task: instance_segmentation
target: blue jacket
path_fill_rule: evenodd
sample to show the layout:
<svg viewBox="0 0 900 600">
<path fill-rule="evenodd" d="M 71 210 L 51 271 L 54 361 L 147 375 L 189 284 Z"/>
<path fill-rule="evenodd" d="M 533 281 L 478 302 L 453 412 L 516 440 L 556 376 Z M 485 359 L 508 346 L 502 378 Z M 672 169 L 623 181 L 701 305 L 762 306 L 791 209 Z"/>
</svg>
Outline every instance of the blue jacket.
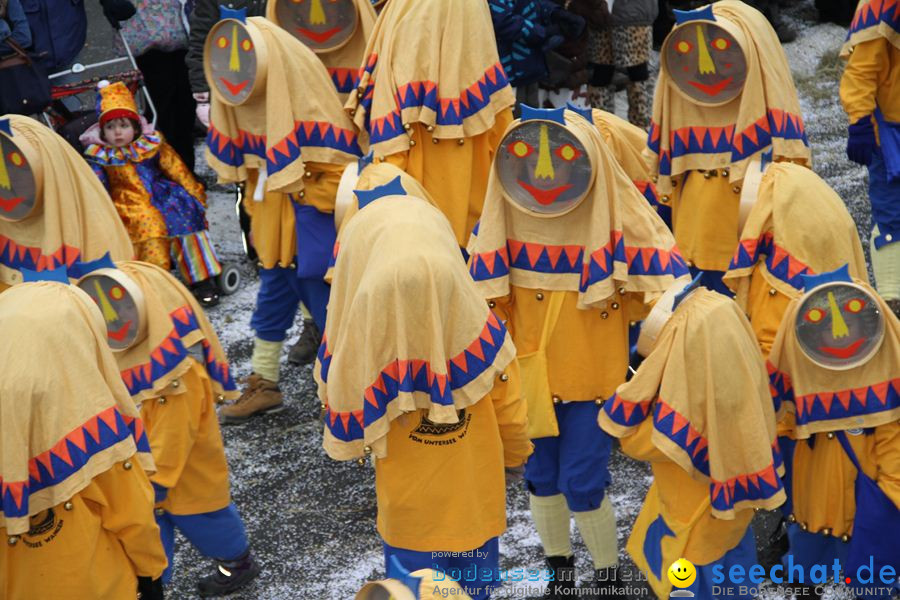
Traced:
<svg viewBox="0 0 900 600">
<path fill-rule="evenodd" d="M 514 87 L 534 83 L 547 75 L 543 46 L 550 34 L 546 26 L 550 13 L 558 7 L 547 0 L 489 0 L 489 4 L 501 63 L 507 76 Z"/>
<path fill-rule="evenodd" d="M 87 19 L 83 0 L 20 0 L 30 26 L 33 40 L 33 48 L 36 53 L 47 53 L 43 62 L 50 71 L 60 70 L 70 66 L 83 47 L 86 39 Z"/>
<path fill-rule="evenodd" d="M 3 18 L 0 18 L 0 43 L 0 57 L 15 52 L 5 41 L 10 38 L 20 46 L 24 48 L 30 48 L 32 44 L 32 40 L 31 31 L 25 13 L 19 0 L 8 0 L 7 13 Z"/>
</svg>

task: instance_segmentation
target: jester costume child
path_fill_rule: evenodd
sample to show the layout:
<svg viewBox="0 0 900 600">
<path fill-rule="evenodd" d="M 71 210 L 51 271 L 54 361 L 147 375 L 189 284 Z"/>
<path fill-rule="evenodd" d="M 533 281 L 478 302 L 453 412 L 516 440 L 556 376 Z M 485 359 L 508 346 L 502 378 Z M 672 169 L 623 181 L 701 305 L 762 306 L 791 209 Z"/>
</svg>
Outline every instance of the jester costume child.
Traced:
<svg viewBox="0 0 900 600">
<path fill-rule="evenodd" d="M 788 303 L 803 293 L 803 276 L 829 271 L 849 262 L 851 277 L 862 278 L 867 276 L 865 260 L 857 229 L 842 200 L 828 184 L 807 167 L 785 162 L 765 165 L 755 161 L 748 167 L 741 195 L 742 229 L 741 238 L 723 281 L 735 294 L 735 300 L 749 318 L 763 355 L 768 356 Z"/>
<path fill-rule="evenodd" d="M 529 412 L 529 432 L 536 448 L 525 469 L 533 516 L 551 569 L 568 574 L 569 582 L 559 581 L 553 586 L 572 587 L 573 556 L 569 532 L 570 510 L 573 514 L 598 571 L 618 564 L 614 512 L 605 491 L 610 482 L 607 464 L 612 440 L 596 425 L 599 409 L 625 379 L 629 354 L 629 323 L 643 319 L 648 304 L 688 271 L 669 231 L 617 162 L 596 126 L 583 116 L 563 109 L 538 110 L 522 105 L 522 119 L 513 122 L 504 135 L 493 166 L 482 218 L 470 247 L 470 272 L 481 294 L 506 322 L 517 348 Z"/>
<path fill-rule="evenodd" d="M 459 245 L 464 246 L 481 212 L 491 161 L 502 133 L 510 121 L 515 97 L 500 64 L 488 4 L 481 0 L 440 0 L 429 2 L 414 0 L 391 0 L 382 11 L 369 40 L 359 86 L 345 105 L 361 134 L 374 152 L 376 161 L 386 160 L 395 164 L 421 182 L 450 222 Z"/>
<path fill-rule="evenodd" d="M 346 101 L 350 92 L 355 92 L 360 80 L 360 67 L 364 62 L 367 43 L 374 27 L 377 16 L 370 0 L 312 0 L 300 3 L 293 0 L 268 0 L 266 8 L 266 18 L 288 31 L 317 54 L 327 69 L 342 102 Z"/>
<path fill-rule="evenodd" d="M 334 273 L 325 334 L 314 371 L 324 415 L 324 447 L 329 456 L 340 461 L 374 456 L 378 533 L 383 537 L 387 577 L 400 577 L 393 565 L 395 560 L 413 571 L 438 567 L 446 571 L 476 567 L 480 579 L 466 584 L 471 598 L 484 599 L 499 582 L 498 536 L 506 529 L 504 468 L 520 467 L 532 450 L 526 434 L 526 406 L 520 395 L 515 348 L 504 325 L 481 298 L 460 259 L 457 240 L 441 212 L 420 198 L 411 198 L 387 186 L 376 193 L 387 193 L 365 205 L 343 228 Z"/>
<path fill-rule="evenodd" d="M 785 480 L 788 496 L 790 555 L 784 558 L 809 570 L 812 564 L 831 564 L 838 559 L 850 581 L 857 584 L 854 595 L 859 598 L 887 598 L 898 590 L 895 570 L 886 582 L 878 576 L 884 565 L 896 567 L 899 556 L 896 541 L 900 535 L 900 322 L 883 300 L 866 282 L 852 278 L 846 265 L 838 270 L 804 277 L 804 294 L 789 303 L 767 362 L 774 403 L 784 405 L 791 428 L 790 439 L 781 441 L 787 472 Z M 873 582 L 859 590 L 858 568 L 873 568 Z"/>
<path fill-rule="evenodd" d="M 22 271 L 29 270 L 41 272 L 65 266 L 76 278 L 83 263 L 98 259 L 108 252 L 116 261 L 133 259 L 134 251 L 126 230 L 115 211 L 107 193 L 81 157 L 65 140 L 45 126 L 30 118 L 11 115 L 0 120 L 0 291 L 23 280 Z"/>
<path fill-rule="evenodd" d="M 768 390 L 766 371 L 748 321 L 732 300 L 699 286 L 699 276 L 694 286 L 676 285 L 659 300 L 643 325 L 637 351 L 646 357 L 632 379 L 619 387 L 600 413 L 599 424 L 606 432 L 620 439 L 622 450 L 631 457 L 651 463 L 654 479 L 626 547 L 659 599 L 668 597 L 672 587 L 667 571 L 674 561 L 685 557 L 698 571 L 689 589 L 696 598 L 752 598 L 727 582 L 714 586 L 712 567 L 719 565 L 727 571 L 738 564 L 746 570 L 757 562 L 754 535 L 749 525 L 755 508 L 774 509 L 785 501 L 785 493 L 779 476 L 783 469 L 776 443 L 776 417 Z"/>
<path fill-rule="evenodd" d="M 705 272 L 705 283 L 728 294 L 720 279 L 737 248 L 739 232 L 738 210 L 742 181 L 751 159 L 765 154 L 770 161 L 788 160 L 808 165 L 810 152 L 795 88 L 786 57 L 771 25 L 760 12 L 737 0 L 724 0 L 694 11 L 677 12 L 677 25 L 664 42 L 661 52 L 661 66 L 656 88 L 647 153 L 661 202 L 672 207 L 672 226 L 678 245 L 689 265 Z"/>
<path fill-rule="evenodd" d="M 222 182 L 244 182 L 246 186 L 244 208 L 250 214 L 252 239 L 259 257 L 260 288 L 251 325 L 256 333 L 252 363 L 253 370 L 240 401 L 219 411 L 226 422 L 239 422 L 258 412 L 278 410 L 283 406 L 278 383 L 282 345 L 301 301 L 308 307 L 319 330 L 324 331 L 329 286 L 323 281 L 333 249 L 336 235 L 333 216 L 336 190 L 345 165 L 361 155 L 352 123 L 343 109 L 327 72 L 315 53 L 287 32 L 262 17 L 245 18 L 239 12 L 224 19 L 211 29 L 206 43 L 205 66 L 212 93 L 211 123 L 208 136 L 207 160 Z"/>
<path fill-rule="evenodd" d="M 172 147 L 139 114 L 132 94 L 122 82 L 98 84 L 98 123 L 92 126 L 80 137 L 88 162 L 110 193 L 117 212 L 128 230 L 138 258 L 167 270 L 175 263 L 183 280 L 197 290 L 197 296 L 207 307 L 218 303 L 217 288 L 213 279 L 222 269 L 210 240 L 205 215 L 205 191 Z M 105 133 L 106 125 L 116 119 L 126 119 L 125 124 L 132 123 L 132 134 L 118 144 Z"/>
<path fill-rule="evenodd" d="M 160 579 L 167 562 L 153 518 L 153 491 L 147 476 L 154 468 L 139 414 L 122 381 L 108 345 L 102 316 L 88 296 L 72 285 L 45 281 L 18 285 L 0 294 L 0 364 L 4 370 L 0 382 L 0 521 L 0 597 L 9 600 L 30 600 L 36 598 L 135 598 L 162 599 Z"/>
<path fill-rule="evenodd" d="M 840 85 L 840 98 L 849 119 L 847 154 L 851 161 L 867 166 L 869 174 L 869 195 L 872 211 L 871 257 L 878 291 L 896 314 L 900 315 L 900 210 L 900 6 L 895 2 L 875 0 L 860 0 L 841 54 L 847 63 Z"/>
<path fill-rule="evenodd" d="M 163 575 L 163 583 L 171 581 L 176 527 L 203 555 L 215 559 L 223 568 L 197 582 L 200 596 L 221 595 L 244 587 L 260 570 L 251 554 L 244 526 L 230 497 L 227 464 L 215 409 L 215 402 L 238 396 L 223 349 L 198 303 L 173 276 L 153 264 L 138 262 L 105 263 L 85 275 L 77 284 L 99 307 L 107 323 L 107 339 L 115 355 L 123 381 L 139 407 L 158 470 L 150 478 L 155 492 L 156 518 L 170 565 Z"/>
</svg>

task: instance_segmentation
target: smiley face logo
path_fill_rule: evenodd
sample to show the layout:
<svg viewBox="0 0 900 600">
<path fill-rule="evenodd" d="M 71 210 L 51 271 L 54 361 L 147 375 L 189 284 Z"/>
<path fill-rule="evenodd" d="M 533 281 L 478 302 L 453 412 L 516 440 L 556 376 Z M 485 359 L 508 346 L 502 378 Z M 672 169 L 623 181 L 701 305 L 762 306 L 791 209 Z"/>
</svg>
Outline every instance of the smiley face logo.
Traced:
<svg viewBox="0 0 900 600">
<path fill-rule="evenodd" d="M 108 344 L 113 351 L 127 350 L 144 337 L 146 326 L 144 297 L 141 290 L 133 280 L 118 269 L 99 269 L 80 279 L 77 286 L 89 295 L 99 308 L 106 324 Z"/>
<path fill-rule="evenodd" d="M 795 323 L 795 331 L 800 348 L 809 359 L 823 367 L 836 370 L 849 369 L 865 363 L 878 351 L 884 336 L 885 323 L 876 299 L 863 287 L 847 282 L 832 282 L 813 288 L 802 299 Z"/>
<path fill-rule="evenodd" d="M 737 39 L 726 29 L 714 23 L 702 21 L 690 21 L 676 28 L 666 39 L 662 53 L 665 70 L 679 90 L 696 103 L 707 105 L 720 105 L 731 101 L 741 93 L 747 76 L 747 63 L 744 51 Z"/>
<path fill-rule="evenodd" d="M 667 572 L 668 579 L 673 586 L 679 588 L 686 588 L 691 586 L 694 582 L 696 578 L 696 570 L 694 565 L 689 561 L 683 558 L 680 558 L 671 564 Z"/>
<path fill-rule="evenodd" d="M 33 165 L 37 157 L 30 160 L 25 148 L 27 144 L 20 136 L 9 136 L 5 133 L 0 133 L 0 219 L 11 221 L 20 221 L 31 215 L 34 211 L 38 203 L 39 193 L 38 182 Z M 17 137 L 23 144 L 17 144 Z"/>
<path fill-rule="evenodd" d="M 314 51 L 318 53 L 326 53 L 342 47 L 350 40 L 357 28 L 359 21 L 359 14 L 355 0 L 279 0 L 275 8 L 275 14 L 278 24 Z"/>
<path fill-rule="evenodd" d="M 591 188 L 593 177 L 593 168 L 585 147 L 572 131 L 557 122 L 541 120 L 524 121 L 509 132 L 501 142 L 497 153 L 496 164 L 500 180 L 506 194 L 517 207 L 532 214 L 555 216 L 567 213 L 577 207 Z"/>
<path fill-rule="evenodd" d="M 225 19 L 216 24 L 210 31 L 206 40 L 205 55 L 207 63 L 207 76 L 225 103 L 239 105 L 245 102 L 253 92 L 258 76 L 258 57 L 256 45 L 247 26 L 239 21 L 232 19 Z"/>
</svg>

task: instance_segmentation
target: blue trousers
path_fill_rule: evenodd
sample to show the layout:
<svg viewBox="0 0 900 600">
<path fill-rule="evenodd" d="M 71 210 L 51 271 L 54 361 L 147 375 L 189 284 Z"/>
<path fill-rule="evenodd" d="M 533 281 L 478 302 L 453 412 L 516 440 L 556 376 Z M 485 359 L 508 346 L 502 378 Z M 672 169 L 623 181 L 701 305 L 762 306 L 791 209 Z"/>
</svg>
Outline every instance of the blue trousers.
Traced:
<svg viewBox="0 0 900 600">
<path fill-rule="evenodd" d="M 740 587 L 755 588 L 759 584 L 754 584 L 745 579 L 743 584 L 734 584 L 729 581 L 728 574 L 732 566 L 741 565 L 745 574 L 749 572 L 750 567 L 757 563 L 757 556 L 754 533 L 750 526 L 737 546 L 726 553 L 722 558 L 707 565 L 696 565 L 696 580 L 687 590 L 694 592 L 696 599 L 719 599 L 726 600 L 731 599 L 750 600 L 754 595 L 740 594 Z M 720 583 L 714 583 L 713 567 L 721 565 L 724 570 L 724 581 Z M 713 594 L 715 586 L 722 594 Z"/>
<path fill-rule="evenodd" d="M 250 548 L 243 522 L 233 502 L 227 507 L 216 511 L 191 515 L 174 515 L 165 511 L 162 515 L 156 515 L 156 521 L 160 529 L 161 540 L 169 563 L 163 575 L 163 583 L 167 583 L 171 580 L 174 549 L 174 531 L 176 527 L 203 555 L 221 561 L 236 560 Z"/>
<path fill-rule="evenodd" d="M 391 563 L 393 557 L 409 573 L 428 568 L 438 571 L 435 579 L 441 580 L 442 574 L 445 579 L 457 581 L 460 585 L 473 600 L 483 600 L 490 597 L 492 589 L 500 587 L 501 583 L 499 568 L 499 546 L 498 537 L 493 537 L 479 548 L 463 553 L 455 553 L 462 556 L 448 556 L 449 552 L 422 552 L 397 548 L 384 543 L 384 552 L 387 578 L 403 579 L 405 573 L 396 573 L 396 565 Z M 418 597 L 417 590 L 413 592 Z"/>
<path fill-rule="evenodd" d="M 873 155 L 872 161 L 868 168 L 869 172 L 869 194 L 872 210 L 873 228 L 877 223 L 879 230 L 879 236 L 874 240 L 877 250 L 889 243 L 895 243 L 900 241 L 900 181 L 889 181 L 883 154 L 881 148 L 877 148 Z"/>
<path fill-rule="evenodd" d="M 324 331 L 327 306 L 330 288 L 321 278 L 300 279 L 294 269 L 278 267 L 259 270 L 260 286 L 255 309 L 251 319 L 251 326 L 259 338 L 268 341 L 283 341 L 286 337 L 287 331 L 292 325 L 301 300 L 307 307 L 320 331 Z"/>
<path fill-rule="evenodd" d="M 533 439 L 534 451 L 526 463 L 524 476 L 527 489 L 536 496 L 553 496 L 561 493 L 565 496 L 569 509 L 574 512 L 590 511 L 599 508 L 611 479 L 608 469 L 608 464 L 612 443 L 611 437 L 600 428 L 597 421 L 600 408 L 594 401 L 561 403 L 554 406 L 559 429 L 559 436 Z"/>
</svg>

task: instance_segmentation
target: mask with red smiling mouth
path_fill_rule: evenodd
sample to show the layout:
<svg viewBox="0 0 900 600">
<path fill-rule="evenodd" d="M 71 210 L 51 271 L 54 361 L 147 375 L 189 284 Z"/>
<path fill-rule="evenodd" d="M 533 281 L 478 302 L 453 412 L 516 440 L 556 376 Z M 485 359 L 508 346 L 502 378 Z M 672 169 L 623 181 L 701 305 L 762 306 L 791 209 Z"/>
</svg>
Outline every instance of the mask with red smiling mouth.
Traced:
<svg viewBox="0 0 900 600">
<path fill-rule="evenodd" d="M 741 94 L 747 75 L 747 63 L 743 48 L 724 20 L 716 16 L 716 22 L 701 20 L 690 20 L 675 28 L 666 39 L 661 53 L 665 69 L 679 91 L 696 103 L 706 105 L 720 105 L 729 102 Z M 734 26 L 734 32 L 740 31 Z"/>
<path fill-rule="evenodd" d="M 807 292 L 802 300 L 795 323 L 796 335 L 801 349 L 810 360 L 823 367 L 836 370 L 850 369 L 866 363 L 878 350 L 884 337 L 885 323 L 877 301 L 868 290 L 854 283 L 838 281 L 820 285 Z"/>
<path fill-rule="evenodd" d="M 265 72 L 262 59 L 265 55 L 263 38 L 251 22 L 244 23 L 236 19 L 227 18 L 221 21 L 213 27 L 207 37 L 204 53 L 206 75 L 221 100 L 230 105 L 241 105 L 263 86 L 262 82 Z"/>
<path fill-rule="evenodd" d="M 541 112 L 523 107 L 523 121 L 508 132 L 500 144 L 495 162 L 500 181 L 508 198 L 519 208 L 533 214 L 554 216 L 570 212 L 580 203 L 590 189 L 593 178 L 593 167 L 584 145 L 562 122 L 562 113 L 558 111 Z"/>
<path fill-rule="evenodd" d="M 107 327 L 107 340 L 111 349 L 115 351 L 127 350 L 145 337 L 146 332 L 145 303 L 143 294 L 139 286 L 130 277 L 117 269 L 104 268 L 93 271 L 78 281 L 78 287 L 87 293 L 97 305 L 101 312 Z"/>
<path fill-rule="evenodd" d="M 270 4 L 275 1 L 275 15 L 277 23 L 316 53 L 326 53 L 339 49 L 348 43 L 358 27 L 360 18 L 356 0 L 276 0 L 270 0 Z"/>
<path fill-rule="evenodd" d="M 39 178 L 40 160 L 30 143 L 21 136 L 14 135 L 8 121 L 2 120 L 0 124 L 0 219 L 10 221 L 21 221 L 34 213 L 40 199 Z"/>
</svg>

